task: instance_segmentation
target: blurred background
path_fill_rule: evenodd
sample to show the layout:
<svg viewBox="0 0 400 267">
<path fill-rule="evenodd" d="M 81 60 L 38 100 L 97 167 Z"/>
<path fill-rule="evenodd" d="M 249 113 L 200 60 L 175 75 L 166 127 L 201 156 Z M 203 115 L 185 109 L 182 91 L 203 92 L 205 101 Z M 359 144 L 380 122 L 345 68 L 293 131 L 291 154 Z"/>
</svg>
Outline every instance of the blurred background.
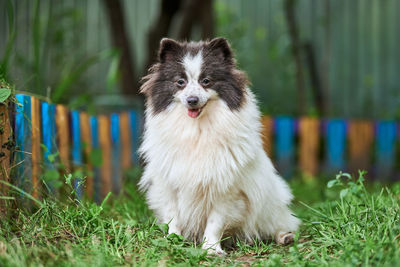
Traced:
<svg viewBox="0 0 400 267">
<path fill-rule="evenodd" d="M 0 43 L 1 75 L 18 89 L 47 97 L 55 103 L 65 103 L 75 107 L 114 103 L 118 105 L 129 104 L 141 105 L 142 99 L 138 96 L 139 80 L 154 61 L 160 39 L 167 36 L 181 40 L 198 40 L 221 36 L 228 38 L 237 56 L 239 66 L 248 73 L 254 90 L 259 98 L 262 111 L 269 114 L 305 115 L 381 119 L 400 118 L 400 76 L 398 72 L 400 65 L 400 53 L 397 46 L 400 42 L 400 1 L 394 0 L 172 0 L 91 0 L 85 1 L 71 0 L 63 1 L 41 0 L 0 0 Z"/>
</svg>

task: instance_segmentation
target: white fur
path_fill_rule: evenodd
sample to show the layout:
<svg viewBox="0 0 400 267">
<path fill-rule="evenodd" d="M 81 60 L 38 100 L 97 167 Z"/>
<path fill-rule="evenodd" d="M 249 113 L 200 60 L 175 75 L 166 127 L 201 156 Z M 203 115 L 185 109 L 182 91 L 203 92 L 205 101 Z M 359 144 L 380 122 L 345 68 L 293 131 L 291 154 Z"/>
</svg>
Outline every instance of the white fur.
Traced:
<svg viewBox="0 0 400 267">
<path fill-rule="evenodd" d="M 189 53 L 185 55 L 182 62 L 183 66 L 184 66 L 187 77 L 190 79 L 198 80 L 199 77 L 201 73 L 201 70 L 203 62 L 202 52 L 201 50 L 194 56 Z"/>
<path fill-rule="evenodd" d="M 200 117 L 193 119 L 187 115 L 187 108 L 177 101 L 170 105 L 166 111 L 153 115 L 151 105 L 147 105 L 144 138 L 139 151 L 147 163 L 139 184 L 142 190 L 146 190 L 147 202 L 161 223 L 169 223 L 171 231 L 204 243 L 203 248 L 212 248 L 218 253 L 223 253 L 219 243 L 223 234 L 233 234 L 248 240 L 255 238 L 269 238 L 297 229 L 300 221 L 292 215 L 288 207 L 293 197 L 286 183 L 277 173 L 262 147 L 260 116 L 254 96 L 248 88 L 245 93 L 245 101 L 238 111 L 231 111 L 224 101 L 216 97 L 210 98 Z"/>
<path fill-rule="evenodd" d="M 187 102 L 187 98 L 191 96 L 197 96 L 199 99 L 198 107 L 202 107 L 208 102 L 210 98 L 215 98 L 217 95 L 214 90 L 204 90 L 199 83 L 199 79 L 201 72 L 201 67 L 203 63 L 202 50 L 194 56 L 190 54 L 185 55 L 182 64 L 184 67 L 187 78 L 187 84 L 185 88 L 181 90 L 175 95 L 175 99 L 179 101 L 188 108 L 190 108 Z"/>
</svg>

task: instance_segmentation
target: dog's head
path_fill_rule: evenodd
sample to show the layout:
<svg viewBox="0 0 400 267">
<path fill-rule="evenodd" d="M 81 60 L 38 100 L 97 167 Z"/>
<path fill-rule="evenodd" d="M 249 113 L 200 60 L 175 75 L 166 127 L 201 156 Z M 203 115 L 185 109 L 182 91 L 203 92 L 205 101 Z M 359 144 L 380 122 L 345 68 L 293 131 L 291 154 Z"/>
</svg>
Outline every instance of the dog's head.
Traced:
<svg viewBox="0 0 400 267">
<path fill-rule="evenodd" d="M 188 117 L 197 118 L 206 111 L 207 104 L 211 101 L 224 101 L 230 110 L 236 110 L 240 108 L 244 100 L 247 83 L 247 79 L 244 73 L 238 70 L 233 55 L 233 53 L 226 39 L 222 38 L 216 38 L 210 41 L 202 42 L 179 42 L 165 38 L 160 43 L 158 62 L 150 68 L 149 74 L 143 78 L 144 82 L 141 88 L 141 92 L 145 94 L 147 98 L 147 104 L 151 106 L 152 112 L 156 114 L 162 112 L 172 105 L 183 105 L 187 111 Z"/>
</svg>

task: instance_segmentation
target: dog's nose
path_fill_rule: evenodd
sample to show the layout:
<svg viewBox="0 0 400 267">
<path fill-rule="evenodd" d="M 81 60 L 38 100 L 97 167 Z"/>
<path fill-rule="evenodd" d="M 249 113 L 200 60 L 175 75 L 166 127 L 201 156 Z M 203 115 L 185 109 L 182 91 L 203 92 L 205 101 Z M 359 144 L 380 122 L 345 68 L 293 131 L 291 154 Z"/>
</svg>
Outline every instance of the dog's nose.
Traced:
<svg viewBox="0 0 400 267">
<path fill-rule="evenodd" d="M 196 106 L 199 102 L 199 98 L 196 96 L 189 96 L 187 99 L 187 103 L 191 106 Z"/>
</svg>

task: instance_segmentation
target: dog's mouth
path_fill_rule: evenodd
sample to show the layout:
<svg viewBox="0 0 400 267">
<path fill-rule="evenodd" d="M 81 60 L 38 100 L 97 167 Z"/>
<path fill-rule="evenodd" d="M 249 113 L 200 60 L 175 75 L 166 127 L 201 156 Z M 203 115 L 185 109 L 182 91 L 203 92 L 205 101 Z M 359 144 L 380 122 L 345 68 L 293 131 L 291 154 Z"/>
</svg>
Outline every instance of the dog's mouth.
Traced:
<svg viewBox="0 0 400 267">
<path fill-rule="evenodd" d="M 205 105 L 204 106 L 200 108 L 196 108 L 194 109 L 192 108 L 188 108 L 188 114 L 191 118 L 195 118 L 199 117 L 203 109 L 204 109 Z"/>
</svg>

